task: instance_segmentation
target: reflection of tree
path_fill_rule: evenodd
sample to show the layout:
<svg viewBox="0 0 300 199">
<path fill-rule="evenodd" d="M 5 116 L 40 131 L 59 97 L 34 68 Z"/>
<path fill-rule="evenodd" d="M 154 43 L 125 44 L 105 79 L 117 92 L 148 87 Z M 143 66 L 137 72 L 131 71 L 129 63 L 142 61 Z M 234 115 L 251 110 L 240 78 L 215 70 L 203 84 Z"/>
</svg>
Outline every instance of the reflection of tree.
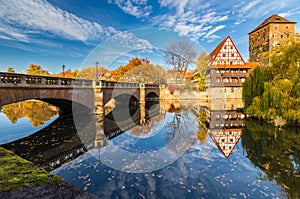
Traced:
<svg viewBox="0 0 300 199">
<path fill-rule="evenodd" d="M 287 192 L 288 198 L 300 198 L 300 142 L 299 129 L 293 128 L 287 128 L 279 129 L 269 124 L 263 123 L 259 123 L 257 120 L 247 119 L 243 129 L 242 144 L 247 153 L 247 157 L 257 166 L 265 172 L 269 181 L 276 180 L 285 190 Z"/>
<path fill-rule="evenodd" d="M 168 121 L 165 126 L 166 132 L 166 137 L 165 139 L 166 143 L 173 143 L 169 145 L 168 146 L 169 149 L 175 152 L 180 153 L 184 152 L 190 145 L 193 141 L 194 139 L 192 135 L 191 131 L 194 131 L 193 126 L 194 120 L 191 116 L 190 112 L 182 110 L 181 112 L 177 111 L 173 112 L 173 118 Z"/>
<path fill-rule="evenodd" d="M 207 120 L 208 122 L 208 116 L 207 116 L 205 111 L 201 109 L 200 109 L 198 113 L 197 119 L 198 123 L 198 129 L 196 133 L 198 139 L 202 144 L 206 142 L 206 139 L 208 135 L 208 125 Z"/>
<path fill-rule="evenodd" d="M 2 111 L 13 124 L 14 124 L 18 121 L 16 120 L 26 117 L 28 117 L 29 121 L 31 122 L 33 127 L 41 126 L 42 125 L 52 117 L 58 114 L 58 110 L 55 106 L 51 106 L 47 103 L 39 101 L 25 101 L 23 102 L 14 103 L 7 105 L 2 106 Z"/>
</svg>

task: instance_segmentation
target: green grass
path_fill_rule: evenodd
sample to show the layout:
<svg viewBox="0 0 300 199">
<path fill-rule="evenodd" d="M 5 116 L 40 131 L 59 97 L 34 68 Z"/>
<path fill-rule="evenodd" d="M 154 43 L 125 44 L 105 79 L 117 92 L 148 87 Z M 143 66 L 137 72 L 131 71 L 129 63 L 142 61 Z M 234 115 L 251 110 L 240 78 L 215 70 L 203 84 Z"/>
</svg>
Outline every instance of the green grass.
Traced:
<svg viewBox="0 0 300 199">
<path fill-rule="evenodd" d="M 32 163 L 16 155 L 12 152 L 0 147 L 0 190 L 13 190 L 20 189 L 24 187 L 33 187 L 40 186 L 46 184 L 50 184 L 61 181 L 63 179 L 39 168 Z"/>
</svg>

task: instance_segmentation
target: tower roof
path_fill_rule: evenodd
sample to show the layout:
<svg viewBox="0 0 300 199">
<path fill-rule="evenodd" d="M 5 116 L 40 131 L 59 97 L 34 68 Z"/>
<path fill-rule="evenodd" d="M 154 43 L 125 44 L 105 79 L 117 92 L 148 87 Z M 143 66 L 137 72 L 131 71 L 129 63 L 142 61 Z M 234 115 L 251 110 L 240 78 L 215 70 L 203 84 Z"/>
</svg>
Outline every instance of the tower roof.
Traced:
<svg viewBox="0 0 300 199">
<path fill-rule="evenodd" d="M 264 21 L 257 26 L 254 30 L 247 34 L 250 34 L 255 31 L 271 23 L 276 23 L 291 24 L 295 24 L 296 22 L 291 21 L 280 16 L 276 14 L 273 14 L 273 15 L 264 20 Z"/>
</svg>

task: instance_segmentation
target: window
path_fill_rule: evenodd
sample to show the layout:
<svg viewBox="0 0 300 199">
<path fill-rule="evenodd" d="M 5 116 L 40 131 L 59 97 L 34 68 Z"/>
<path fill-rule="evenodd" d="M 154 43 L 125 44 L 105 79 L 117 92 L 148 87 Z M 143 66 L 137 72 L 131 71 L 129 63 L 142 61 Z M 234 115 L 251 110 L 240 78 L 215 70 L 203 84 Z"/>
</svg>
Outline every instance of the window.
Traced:
<svg viewBox="0 0 300 199">
<path fill-rule="evenodd" d="M 283 35 L 281 35 L 281 38 L 283 38 Z"/>
<path fill-rule="evenodd" d="M 278 26 L 274 26 L 274 29 L 277 30 L 278 28 Z"/>
<path fill-rule="evenodd" d="M 231 57 L 234 57 L 234 53 L 231 53 Z"/>
<path fill-rule="evenodd" d="M 227 55 L 224 53 L 221 55 L 224 57 Z"/>
<path fill-rule="evenodd" d="M 235 88 L 231 87 L 231 92 L 234 93 L 234 89 Z"/>
<path fill-rule="evenodd" d="M 290 29 L 288 28 L 290 27 L 286 26 L 286 30 Z"/>
</svg>

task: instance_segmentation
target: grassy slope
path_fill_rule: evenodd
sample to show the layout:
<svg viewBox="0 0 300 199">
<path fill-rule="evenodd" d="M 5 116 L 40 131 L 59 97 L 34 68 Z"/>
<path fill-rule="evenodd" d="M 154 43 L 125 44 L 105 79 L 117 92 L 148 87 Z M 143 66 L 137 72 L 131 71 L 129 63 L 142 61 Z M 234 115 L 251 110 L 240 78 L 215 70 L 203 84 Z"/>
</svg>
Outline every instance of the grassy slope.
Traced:
<svg viewBox="0 0 300 199">
<path fill-rule="evenodd" d="M 13 190 L 20 189 L 23 187 L 31 187 L 40 186 L 46 184 L 50 184 L 61 181 L 63 179 L 55 175 L 49 173 L 39 168 L 32 163 L 16 155 L 12 152 L 0 147 L 0 190 Z"/>
</svg>

